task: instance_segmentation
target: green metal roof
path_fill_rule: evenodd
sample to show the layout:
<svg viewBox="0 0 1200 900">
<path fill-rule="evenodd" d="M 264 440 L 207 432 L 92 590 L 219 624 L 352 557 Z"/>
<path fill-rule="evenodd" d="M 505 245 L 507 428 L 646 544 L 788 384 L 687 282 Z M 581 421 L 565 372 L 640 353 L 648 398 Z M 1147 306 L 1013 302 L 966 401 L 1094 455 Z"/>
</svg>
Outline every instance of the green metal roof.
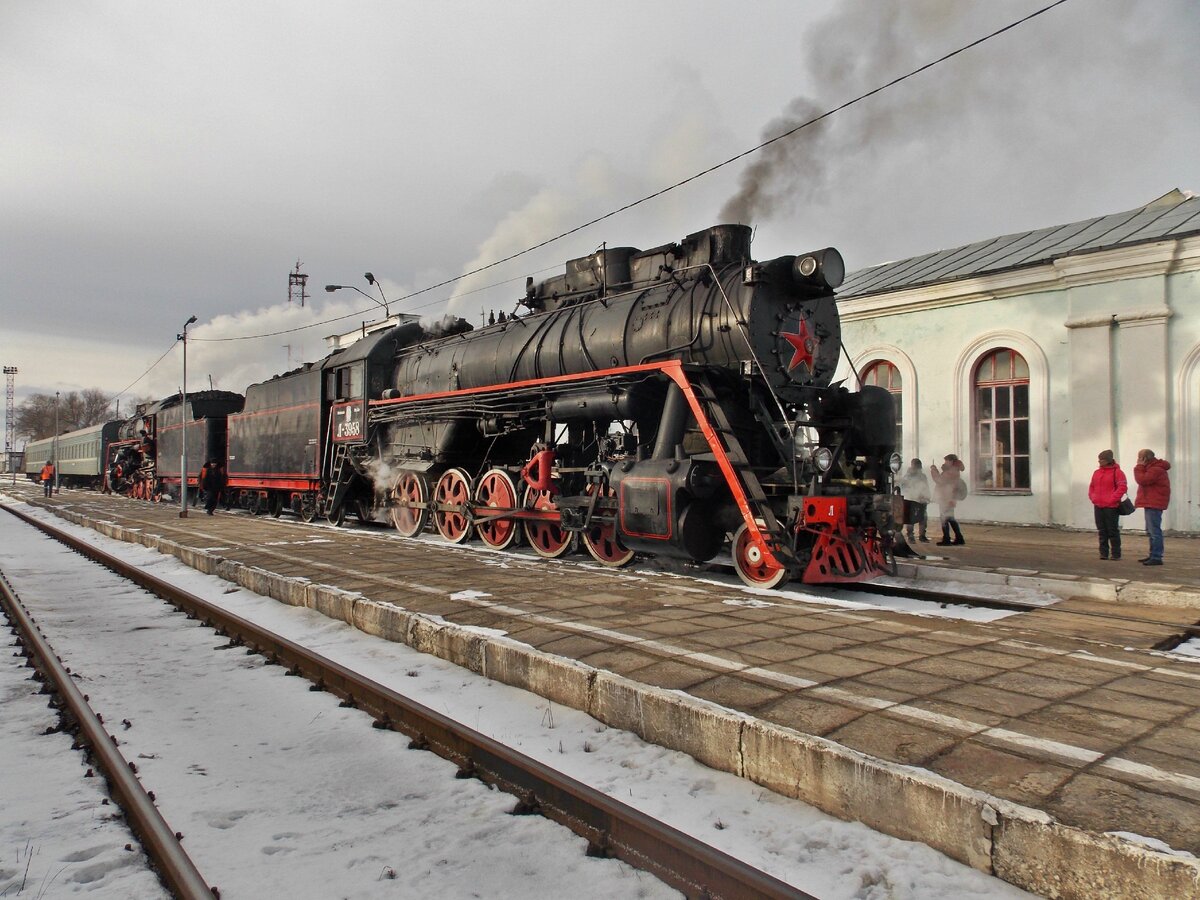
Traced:
<svg viewBox="0 0 1200 900">
<path fill-rule="evenodd" d="M 1174 190 L 1143 207 L 1077 222 L 997 237 L 967 245 L 859 270 L 848 274 L 837 296 L 843 300 L 944 282 L 1046 263 L 1065 256 L 1111 249 L 1115 247 L 1175 238 L 1200 232 L 1200 197 Z"/>
</svg>

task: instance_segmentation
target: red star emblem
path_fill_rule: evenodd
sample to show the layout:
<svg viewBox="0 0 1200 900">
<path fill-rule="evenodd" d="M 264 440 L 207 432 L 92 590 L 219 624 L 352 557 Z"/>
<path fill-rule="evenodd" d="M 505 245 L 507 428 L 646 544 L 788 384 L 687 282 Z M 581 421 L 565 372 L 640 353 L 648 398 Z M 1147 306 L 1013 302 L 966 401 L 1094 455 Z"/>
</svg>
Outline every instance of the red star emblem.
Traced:
<svg viewBox="0 0 1200 900">
<path fill-rule="evenodd" d="M 816 344 L 809 331 L 806 320 L 802 317 L 798 320 L 797 333 L 782 332 L 781 336 L 793 347 L 793 355 L 788 367 L 789 373 L 802 363 L 806 364 L 810 371 L 813 369 Z"/>
</svg>

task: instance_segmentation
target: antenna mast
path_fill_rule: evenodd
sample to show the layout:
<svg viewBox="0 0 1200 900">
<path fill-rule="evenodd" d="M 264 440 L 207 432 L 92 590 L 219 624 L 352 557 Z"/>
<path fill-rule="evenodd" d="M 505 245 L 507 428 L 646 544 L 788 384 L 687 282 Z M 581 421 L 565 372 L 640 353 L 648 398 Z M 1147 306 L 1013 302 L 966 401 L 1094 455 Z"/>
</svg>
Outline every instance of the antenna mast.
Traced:
<svg viewBox="0 0 1200 900">
<path fill-rule="evenodd" d="M 289 292 L 288 299 L 289 303 L 298 303 L 299 307 L 303 307 L 308 296 L 306 286 L 309 275 L 301 272 L 300 269 L 302 264 L 298 259 L 295 268 L 289 275 Z"/>
</svg>

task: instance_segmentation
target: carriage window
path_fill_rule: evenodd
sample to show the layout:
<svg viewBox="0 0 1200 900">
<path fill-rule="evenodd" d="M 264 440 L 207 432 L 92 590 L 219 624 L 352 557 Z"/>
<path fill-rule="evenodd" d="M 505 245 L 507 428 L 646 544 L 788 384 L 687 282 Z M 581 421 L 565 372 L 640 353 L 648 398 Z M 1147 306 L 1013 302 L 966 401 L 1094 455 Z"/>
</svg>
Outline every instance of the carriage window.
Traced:
<svg viewBox="0 0 1200 900">
<path fill-rule="evenodd" d="M 1029 490 L 1031 485 L 1029 410 L 1029 370 L 1026 362 L 1017 352 L 1007 349 L 995 350 L 981 360 L 975 375 L 975 479 L 979 490 Z"/>
<path fill-rule="evenodd" d="M 903 432 L 902 423 L 902 381 L 900 372 L 895 365 L 886 361 L 877 361 L 870 364 L 864 369 L 862 377 L 862 384 L 882 387 L 888 390 L 893 396 L 896 418 L 895 447 L 896 451 L 900 452 L 903 445 L 902 436 Z"/>
</svg>

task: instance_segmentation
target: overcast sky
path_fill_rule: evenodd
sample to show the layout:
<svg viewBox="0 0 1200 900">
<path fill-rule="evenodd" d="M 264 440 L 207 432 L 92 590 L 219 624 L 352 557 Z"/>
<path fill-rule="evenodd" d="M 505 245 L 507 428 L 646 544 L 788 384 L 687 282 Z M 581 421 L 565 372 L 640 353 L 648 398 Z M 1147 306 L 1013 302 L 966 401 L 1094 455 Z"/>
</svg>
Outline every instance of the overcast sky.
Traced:
<svg viewBox="0 0 1200 900">
<path fill-rule="evenodd" d="M 778 2 L 407 2 L 27 2 L 0 0 L 0 363 L 18 366 L 17 395 L 94 387 L 117 393 L 168 354 L 127 396 L 164 395 L 180 387 L 180 353 L 171 346 L 186 317 L 198 316 L 188 354 L 189 385 L 235 389 L 324 354 L 322 338 L 380 313 L 358 293 L 323 291 L 330 281 L 371 290 L 362 273 L 372 271 L 391 300 L 527 247 L 699 172 L 820 111 L 831 108 L 1045 5 L 1049 0 L 786 0 Z M 480 309 L 512 310 L 526 279 L 607 244 L 653 247 L 734 216 L 756 226 L 755 254 L 760 260 L 833 244 L 853 269 L 988 237 L 1133 208 L 1177 187 L 1200 191 L 1200 14 L 1193 0 L 1070 0 L 1056 9 L 742 161 L 486 273 L 392 307 L 437 316 L 449 308 L 478 322 Z M 309 276 L 309 307 L 287 309 L 287 275 L 299 258 Z M 367 309 L 339 323 L 249 342 L 210 340 L 277 331 Z"/>
</svg>

